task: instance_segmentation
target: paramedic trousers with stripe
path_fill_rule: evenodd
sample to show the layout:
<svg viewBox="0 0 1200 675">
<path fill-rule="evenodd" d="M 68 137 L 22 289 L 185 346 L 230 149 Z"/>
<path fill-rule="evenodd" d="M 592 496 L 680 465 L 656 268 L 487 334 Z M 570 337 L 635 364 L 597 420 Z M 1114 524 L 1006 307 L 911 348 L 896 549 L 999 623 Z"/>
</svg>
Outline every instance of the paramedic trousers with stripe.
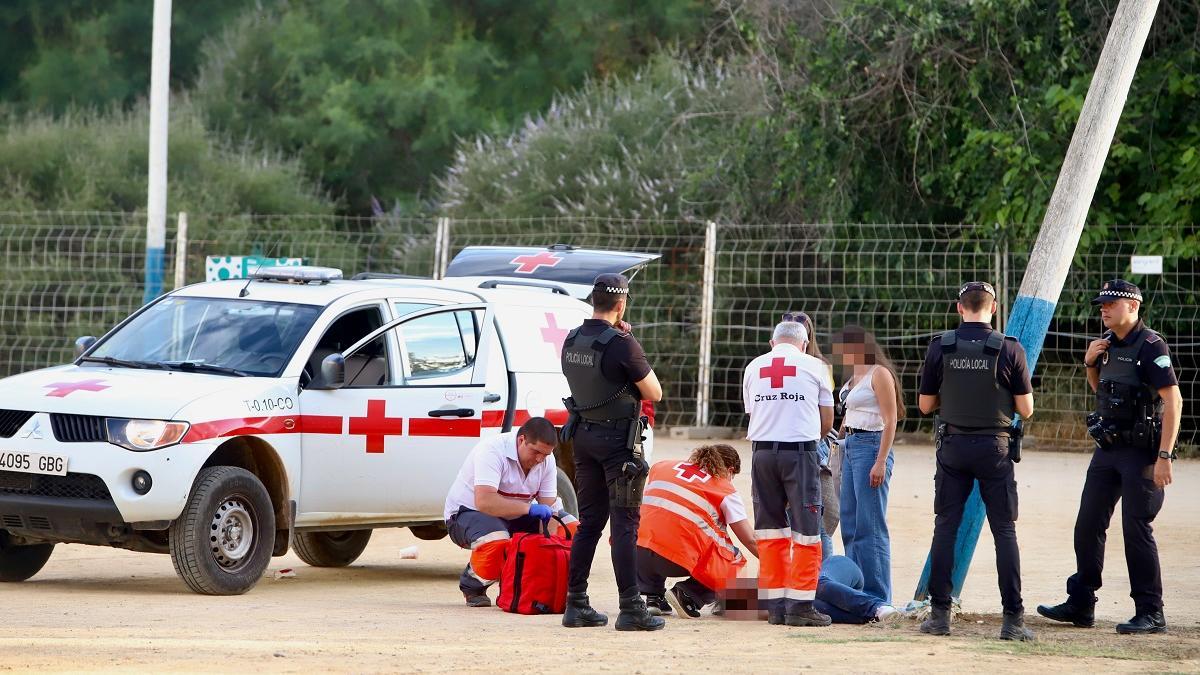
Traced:
<svg viewBox="0 0 1200 675">
<path fill-rule="evenodd" d="M 450 539 L 458 546 L 471 551 L 470 561 L 460 576 L 459 589 L 467 596 L 484 595 L 487 588 L 500 578 L 504 560 L 504 552 L 513 533 L 521 532 L 534 533 L 540 532 L 542 525 L 540 520 L 529 515 L 509 520 L 470 509 L 464 506 L 446 522 Z M 556 513 L 567 525 L 568 529 L 574 528 L 575 519 L 563 510 Z"/>
<path fill-rule="evenodd" d="M 821 562 L 821 506 L 820 469 L 816 442 L 791 443 L 754 441 L 752 458 L 752 489 L 756 536 L 759 552 L 759 598 L 770 614 L 798 614 L 811 608 L 816 592 Z"/>
</svg>

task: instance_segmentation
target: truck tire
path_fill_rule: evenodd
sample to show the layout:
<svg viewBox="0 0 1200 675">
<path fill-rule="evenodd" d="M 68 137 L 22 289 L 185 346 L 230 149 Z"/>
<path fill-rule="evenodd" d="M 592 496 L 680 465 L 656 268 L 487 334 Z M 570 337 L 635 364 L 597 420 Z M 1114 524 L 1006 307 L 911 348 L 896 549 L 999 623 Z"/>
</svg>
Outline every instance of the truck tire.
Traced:
<svg viewBox="0 0 1200 675">
<path fill-rule="evenodd" d="M 426 541 L 436 541 L 444 538 L 449 535 L 445 524 L 428 524 L 424 525 L 410 526 L 409 528 L 413 535 L 418 539 Z"/>
<path fill-rule="evenodd" d="M 22 582 L 32 577 L 40 571 L 46 563 L 51 555 L 55 545 L 51 543 L 24 545 L 15 545 L 10 543 L 9 536 L 6 531 L 0 530 L 0 582 Z"/>
<path fill-rule="evenodd" d="M 260 480 L 250 472 L 238 467 L 218 466 L 202 469 L 196 479 L 183 513 L 172 524 L 169 530 L 170 554 L 177 573 L 193 592 L 209 595 L 233 595 L 245 593 L 259 581 L 269 564 L 273 548 L 275 528 L 274 512 L 269 495 Z"/>
<path fill-rule="evenodd" d="M 563 503 L 564 510 L 577 518 L 579 517 L 579 511 L 577 495 L 572 483 L 562 469 L 557 469 L 557 492 Z"/>
<path fill-rule="evenodd" d="M 361 555 L 372 535 L 371 529 L 325 532 L 296 532 L 293 538 L 293 548 L 298 557 L 308 565 L 316 567 L 342 567 L 350 565 Z"/>
</svg>

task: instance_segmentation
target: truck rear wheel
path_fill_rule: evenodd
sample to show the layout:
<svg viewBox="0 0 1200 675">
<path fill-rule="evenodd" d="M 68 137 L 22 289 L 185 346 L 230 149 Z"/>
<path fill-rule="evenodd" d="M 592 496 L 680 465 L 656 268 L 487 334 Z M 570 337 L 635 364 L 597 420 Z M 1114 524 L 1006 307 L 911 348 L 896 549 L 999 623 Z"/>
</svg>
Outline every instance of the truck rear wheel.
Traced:
<svg viewBox="0 0 1200 675">
<path fill-rule="evenodd" d="M 250 472 L 238 467 L 218 466 L 202 469 L 196 479 L 184 512 L 172 524 L 169 531 L 170 552 L 176 572 L 194 592 L 210 595 L 233 595 L 245 593 L 260 580 L 270 561 L 275 533 L 275 518 L 269 495 L 260 480 Z"/>
<path fill-rule="evenodd" d="M 325 532 L 296 532 L 293 537 L 293 547 L 298 557 L 308 565 L 316 567 L 342 567 L 350 565 L 361 555 L 372 535 L 371 529 Z"/>
<path fill-rule="evenodd" d="M 570 480 L 562 469 L 557 469 L 557 492 L 559 497 L 563 503 L 564 510 L 577 518 L 579 517 L 579 510 L 577 494 Z"/>
<path fill-rule="evenodd" d="M 55 545 L 51 543 L 24 545 L 11 544 L 7 531 L 0 530 L 0 582 L 22 582 L 32 577 L 40 571 L 46 563 L 51 555 Z"/>
</svg>

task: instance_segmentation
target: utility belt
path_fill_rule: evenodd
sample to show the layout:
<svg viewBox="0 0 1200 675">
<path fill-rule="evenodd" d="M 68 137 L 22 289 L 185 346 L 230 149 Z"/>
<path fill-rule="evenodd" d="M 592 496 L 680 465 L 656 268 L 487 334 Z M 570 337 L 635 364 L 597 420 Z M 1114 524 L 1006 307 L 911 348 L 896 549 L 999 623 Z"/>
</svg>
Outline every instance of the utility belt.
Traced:
<svg viewBox="0 0 1200 675">
<path fill-rule="evenodd" d="M 944 423 L 945 430 L 943 436 L 960 435 L 989 436 L 1000 438 L 1007 438 L 1011 436 L 1012 427 L 965 427 Z"/>
<path fill-rule="evenodd" d="M 948 436 L 976 436 L 1008 439 L 1008 457 L 1014 462 L 1020 462 L 1022 457 L 1022 441 L 1024 433 L 1023 427 L 1019 422 L 1009 427 L 963 427 L 943 422 L 935 418 L 935 430 L 934 441 L 935 449 L 940 450 L 944 439 Z"/>
<path fill-rule="evenodd" d="M 804 451 L 817 452 L 818 441 L 787 442 L 765 441 L 752 441 L 752 447 L 753 451 L 773 451 L 777 452 L 784 451 Z"/>
<path fill-rule="evenodd" d="M 1162 419 L 1158 417 L 1146 417 L 1132 421 L 1108 418 L 1096 412 L 1091 412 L 1086 419 L 1088 433 L 1096 443 L 1097 447 L 1103 450 L 1112 450 L 1119 446 L 1136 450 L 1152 450 L 1157 449 L 1161 440 L 1162 428 Z"/>
<path fill-rule="evenodd" d="M 630 418 L 593 420 L 585 417 L 581 417 L 578 423 L 590 427 L 600 427 L 620 431 L 625 431 L 637 420 Z"/>
</svg>

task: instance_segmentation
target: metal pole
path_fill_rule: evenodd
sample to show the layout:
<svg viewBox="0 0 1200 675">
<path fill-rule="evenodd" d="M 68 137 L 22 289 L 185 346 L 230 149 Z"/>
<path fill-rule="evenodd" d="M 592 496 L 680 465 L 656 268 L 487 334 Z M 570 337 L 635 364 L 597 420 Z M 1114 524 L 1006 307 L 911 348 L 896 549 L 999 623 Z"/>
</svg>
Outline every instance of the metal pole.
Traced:
<svg viewBox="0 0 1200 675">
<path fill-rule="evenodd" d="M 1074 255 L 1096 187 L 1158 5 L 1158 0 L 1121 0 L 1114 16 L 1076 127 L 1007 324 L 1007 333 L 1020 341 L 1026 352 L 1030 371 L 1036 367 L 1045 337 Z M 967 503 L 962 526 L 958 529 L 955 559 L 952 576 L 954 597 L 959 598 L 982 525 L 984 508 L 976 490 Z M 917 600 L 924 600 L 928 592 L 929 566 L 928 560 L 915 594 Z"/>
<path fill-rule="evenodd" d="M 153 19 L 150 101 L 147 224 L 144 302 L 148 302 L 161 295 L 164 272 L 167 186 L 170 28 L 171 22 L 171 0 L 154 0 Z"/>
<path fill-rule="evenodd" d="M 434 269 L 433 276 L 436 280 L 444 278 L 445 272 L 448 265 L 449 234 L 450 224 L 449 218 L 442 217 L 437 219 L 437 223 L 435 231 Z"/>
<path fill-rule="evenodd" d="M 186 212 L 180 212 L 178 215 L 178 222 L 175 251 L 174 272 L 174 281 L 173 288 L 176 289 L 183 287 L 186 283 L 187 242 L 188 236 L 188 221 Z"/>
<path fill-rule="evenodd" d="M 702 279 L 699 356 L 696 420 L 695 425 L 701 427 L 708 425 L 711 390 L 711 348 L 713 332 L 714 296 L 716 261 L 716 246 L 717 230 L 715 222 L 707 221 L 705 230 L 704 253 Z"/>
</svg>

